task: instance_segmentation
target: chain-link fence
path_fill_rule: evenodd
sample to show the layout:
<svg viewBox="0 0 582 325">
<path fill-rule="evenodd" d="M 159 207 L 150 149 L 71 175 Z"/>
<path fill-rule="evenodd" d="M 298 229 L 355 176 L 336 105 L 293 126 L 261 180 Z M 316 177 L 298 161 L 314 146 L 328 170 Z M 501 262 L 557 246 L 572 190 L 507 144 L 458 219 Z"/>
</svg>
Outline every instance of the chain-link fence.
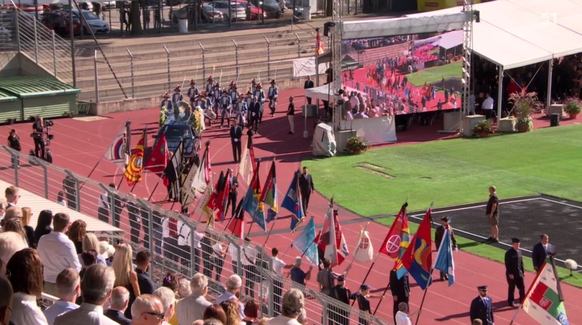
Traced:
<svg viewBox="0 0 582 325">
<path fill-rule="evenodd" d="M 353 308 L 314 290 L 300 285 L 285 277 L 279 277 L 273 272 L 272 259 L 263 246 L 257 246 L 251 242 L 244 242 L 224 231 L 210 227 L 197 221 L 195 216 L 182 214 L 168 210 L 145 199 L 115 190 L 116 184 L 106 185 L 64 169 L 2 146 L 0 153 L 0 180 L 19 187 L 28 192 L 54 202 L 61 196 L 68 208 L 116 227 L 119 231 L 107 234 L 114 243 L 124 242 L 132 245 L 134 253 L 146 249 L 151 252 L 152 262 L 149 271 L 152 278 L 158 285 L 169 272 L 188 280 L 199 271 L 209 278 L 210 300 L 225 292 L 225 284 L 229 276 L 237 273 L 242 279 L 241 300 L 254 299 L 259 302 L 263 316 L 270 317 L 278 314 L 282 293 L 293 287 L 299 288 L 306 295 L 305 308 L 311 324 L 362 324 L 361 318 L 371 324 L 389 324 L 370 315 L 361 314 L 357 308 Z M 45 300 L 51 301 L 48 295 Z"/>
</svg>

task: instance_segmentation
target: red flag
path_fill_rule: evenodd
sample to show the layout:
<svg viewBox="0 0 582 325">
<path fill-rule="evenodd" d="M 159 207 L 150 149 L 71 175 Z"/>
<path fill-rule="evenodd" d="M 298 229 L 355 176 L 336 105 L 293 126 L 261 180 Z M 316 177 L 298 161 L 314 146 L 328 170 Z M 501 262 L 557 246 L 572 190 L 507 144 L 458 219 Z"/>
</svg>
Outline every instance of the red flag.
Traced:
<svg viewBox="0 0 582 325">
<path fill-rule="evenodd" d="M 228 225 L 227 224 L 227 229 L 231 231 L 233 235 L 237 236 L 238 237 L 242 240 L 244 237 L 244 210 L 242 209 L 242 205 L 244 198 L 239 201 L 239 202 L 236 208 L 235 215 L 235 217 L 231 219 Z"/>
<path fill-rule="evenodd" d="M 231 172 L 229 171 L 226 175 L 224 180 L 224 184 L 223 188 L 219 193 L 217 201 L 219 205 L 218 207 L 218 211 L 217 215 L 221 222 L 224 221 L 225 216 L 224 214 L 228 211 L 228 207 L 230 190 L 230 179 L 232 176 Z"/>
<path fill-rule="evenodd" d="M 380 248 L 380 252 L 387 255 L 395 260 L 399 258 L 402 245 L 403 237 L 403 233 L 405 229 L 408 230 L 408 219 L 406 215 L 406 208 L 407 204 L 404 204 L 399 212 L 382 244 Z M 408 242 L 410 238 L 403 238 Z M 405 250 L 408 246 L 406 244 Z"/>
<path fill-rule="evenodd" d="M 209 146 L 207 146 L 206 153 L 205 152 L 206 158 L 204 161 L 204 176 L 206 183 L 206 184 L 210 184 L 211 178 L 211 167 L 209 150 Z"/>
<path fill-rule="evenodd" d="M 162 134 L 159 139 L 148 160 L 144 165 L 144 169 L 145 168 L 159 176 L 163 176 L 164 172 L 167 167 L 167 162 L 171 159 L 171 155 L 167 147 L 167 143 L 165 134 Z"/>
<path fill-rule="evenodd" d="M 141 176 L 143 169 L 144 146 L 146 139 L 146 131 L 144 130 L 139 141 L 136 146 L 133 150 L 124 174 L 126 180 L 129 186 L 132 186 L 136 183 L 142 180 Z"/>
<path fill-rule="evenodd" d="M 424 218 L 420 225 L 409 246 L 404 253 L 401 259 L 402 264 L 406 270 L 416 281 L 423 290 L 430 285 L 430 272 L 433 265 L 432 260 L 431 217 L 431 209 L 429 208 L 426 213 Z M 405 270 L 399 270 L 398 275 L 401 279 L 401 274 Z"/>
<path fill-rule="evenodd" d="M 318 247 L 324 252 L 324 257 L 329 259 L 332 263 L 332 265 L 340 265 L 345 260 L 349 253 L 346 242 L 337 217 L 337 211 L 333 210 L 333 203 L 330 201 L 330 206 L 321 232 L 316 237 L 314 241 L 318 243 Z"/>
<path fill-rule="evenodd" d="M 316 37 L 316 42 L 315 47 L 316 51 L 315 55 L 317 56 L 323 54 L 324 52 L 324 48 L 320 37 L 319 30 L 317 30 Z"/>
<path fill-rule="evenodd" d="M 220 203 L 219 202 L 220 196 L 224 190 L 225 182 L 224 183 L 225 177 L 224 172 L 221 172 L 221 173 L 218 180 L 217 181 L 208 203 L 207 206 L 209 210 L 214 211 L 220 207 Z"/>
</svg>

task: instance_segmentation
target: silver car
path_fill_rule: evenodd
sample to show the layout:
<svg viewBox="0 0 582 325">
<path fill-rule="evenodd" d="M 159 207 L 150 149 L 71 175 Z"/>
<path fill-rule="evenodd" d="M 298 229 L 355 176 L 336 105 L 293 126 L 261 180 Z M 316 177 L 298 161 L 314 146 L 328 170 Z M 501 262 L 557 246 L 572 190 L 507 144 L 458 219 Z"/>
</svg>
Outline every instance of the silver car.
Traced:
<svg viewBox="0 0 582 325">
<path fill-rule="evenodd" d="M 230 3 L 231 7 L 230 12 L 228 6 L 230 2 L 222 0 L 223 1 L 214 1 L 208 4 L 214 7 L 218 11 L 222 12 L 225 21 L 228 21 L 229 17 L 229 13 L 233 17 L 230 17 L 231 21 L 239 21 L 246 20 L 246 11 L 245 6 L 241 4 L 233 1 Z"/>
<path fill-rule="evenodd" d="M 219 23 L 223 22 L 224 18 L 222 13 L 218 9 L 214 8 L 209 4 L 203 4 L 202 7 L 201 17 L 201 21 L 205 23 Z M 187 19 L 189 13 L 191 15 L 189 20 L 192 24 L 194 15 L 194 7 L 190 4 L 177 10 L 172 11 L 172 23 L 177 24 L 179 19 Z"/>
</svg>

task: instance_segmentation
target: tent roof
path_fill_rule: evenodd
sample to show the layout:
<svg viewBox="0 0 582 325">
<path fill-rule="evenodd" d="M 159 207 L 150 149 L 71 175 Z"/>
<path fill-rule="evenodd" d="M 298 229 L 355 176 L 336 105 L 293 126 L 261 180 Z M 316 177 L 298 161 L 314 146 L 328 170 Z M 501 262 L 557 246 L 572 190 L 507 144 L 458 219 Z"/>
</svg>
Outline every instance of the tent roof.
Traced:
<svg viewBox="0 0 582 325">
<path fill-rule="evenodd" d="M 480 55 L 501 66 L 505 69 L 510 69 L 548 60 L 554 57 L 558 57 L 582 52 L 582 0 L 554 0 L 549 2 L 541 0 L 498 0 L 491 2 L 473 5 L 473 9 L 480 12 L 480 23 L 474 23 L 473 50 Z M 433 15 L 438 16 L 462 12 L 462 6 L 437 11 L 410 15 L 411 18 L 421 18 Z"/>
<path fill-rule="evenodd" d="M 463 44 L 463 31 L 452 31 L 441 35 L 441 38 L 438 43 L 440 47 L 441 47 L 448 50 L 449 49 L 454 48 L 458 46 Z"/>
<path fill-rule="evenodd" d="M 341 64 L 342 70 L 346 69 L 357 68 L 355 69 L 360 68 L 362 67 L 360 63 L 350 56 L 348 55 L 347 55 L 342 59 Z M 328 52 L 322 54 L 318 56 L 317 55 L 317 60 L 318 64 L 330 63 L 332 59 L 331 52 L 332 51 L 328 51 Z"/>
</svg>

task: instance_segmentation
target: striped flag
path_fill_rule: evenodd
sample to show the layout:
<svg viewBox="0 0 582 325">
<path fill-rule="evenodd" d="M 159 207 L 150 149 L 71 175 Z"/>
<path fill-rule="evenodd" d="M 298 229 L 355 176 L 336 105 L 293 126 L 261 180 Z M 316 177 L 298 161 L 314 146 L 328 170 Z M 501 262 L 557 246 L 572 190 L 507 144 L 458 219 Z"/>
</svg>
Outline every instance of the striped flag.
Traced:
<svg viewBox="0 0 582 325">
<path fill-rule="evenodd" d="M 454 265 L 453 250 L 451 240 L 451 236 L 449 230 L 445 230 L 438 252 L 434 265 L 434 269 L 438 270 L 448 275 L 448 283 L 450 287 L 455 281 L 454 269 L 455 269 Z"/>
<path fill-rule="evenodd" d="M 128 158 L 127 151 L 128 153 L 127 146 L 127 136 L 124 127 L 117 135 L 105 153 L 105 158 L 117 165 L 121 169 L 125 169 L 128 163 L 127 158 Z"/>
<path fill-rule="evenodd" d="M 321 41 L 319 30 L 317 30 L 316 35 L 316 42 L 315 47 L 316 51 L 315 55 L 317 56 L 322 54 L 325 52 L 324 49 L 323 44 Z"/>
<path fill-rule="evenodd" d="M 134 185 L 142 180 L 143 162 L 144 154 L 144 150 L 146 135 L 146 130 L 144 130 L 139 141 L 136 146 L 133 150 L 124 174 L 126 180 L 129 186 L 133 186 Z"/>
<path fill-rule="evenodd" d="M 549 262 L 544 263 L 544 264 L 534 280 L 522 305 L 523 310 L 538 323 L 544 325 L 568 325 L 569 323 L 565 308 L 563 301 L 564 301 L 560 285 L 559 278 L 554 265 L 553 259 L 550 258 Z"/>
</svg>

